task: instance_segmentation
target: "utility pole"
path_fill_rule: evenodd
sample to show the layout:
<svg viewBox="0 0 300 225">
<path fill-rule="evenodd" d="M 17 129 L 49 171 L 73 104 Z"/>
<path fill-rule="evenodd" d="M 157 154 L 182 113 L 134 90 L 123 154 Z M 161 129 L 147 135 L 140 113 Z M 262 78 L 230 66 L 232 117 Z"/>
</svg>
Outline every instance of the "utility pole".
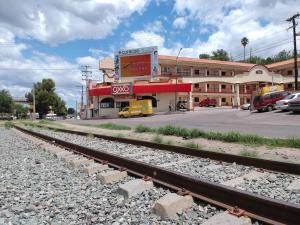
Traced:
<svg viewBox="0 0 300 225">
<path fill-rule="evenodd" d="M 92 75 L 92 71 L 88 70 L 89 66 L 90 67 L 89 65 L 85 65 L 84 67 L 83 65 L 83 68 L 81 72 L 82 72 L 82 80 L 86 81 L 86 102 L 85 115 L 85 119 L 89 118 L 88 117 L 88 113 L 89 97 L 89 81 Z M 83 88 L 82 91 L 83 93 Z M 83 98 L 82 101 L 83 103 Z M 83 94 L 82 95 L 83 97 Z"/>
<path fill-rule="evenodd" d="M 297 57 L 297 53 L 296 36 L 297 36 L 296 31 L 296 25 L 299 23 L 296 23 L 295 19 L 299 17 L 300 15 L 299 13 L 296 14 L 286 20 L 288 22 L 292 22 L 292 26 L 289 28 L 287 29 L 293 28 L 293 34 L 294 50 L 294 63 L 295 79 L 295 91 L 298 91 L 298 74 Z"/>
<path fill-rule="evenodd" d="M 35 120 L 36 118 L 36 111 L 35 96 L 35 86 L 33 83 L 33 115 L 32 119 Z"/>
<path fill-rule="evenodd" d="M 183 48 L 180 48 L 180 49 L 176 58 L 176 64 L 175 69 L 176 77 L 175 92 L 175 99 L 174 110 L 176 113 L 177 109 L 177 103 L 178 87 L 178 68 L 177 70 L 178 64 L 178 58 L 180 54 L 180 52 L 181 52 Z"/>
<path fill-rule="evenodd" d="M 81 87 L 81 100 L 80 105 L 81 103 L 80 112 L 80 117 L 83 115 L 81 113 L 83 108 L 84 102 L 83 103 L 84 97 L 84 86 L 82 85 L 77 86 L 75 87 Z"/>
</svg>

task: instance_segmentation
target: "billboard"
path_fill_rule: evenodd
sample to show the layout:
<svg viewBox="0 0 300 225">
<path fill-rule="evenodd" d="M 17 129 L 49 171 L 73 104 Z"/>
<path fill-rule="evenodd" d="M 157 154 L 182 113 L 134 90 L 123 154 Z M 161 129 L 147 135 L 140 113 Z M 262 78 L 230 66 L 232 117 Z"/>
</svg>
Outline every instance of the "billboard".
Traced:
<svg viewBox="0 0 300 225">
<path fill-rule="evenodd" d="M 134 78 L 143 77 L 149 77 L 157 75 L 158 65 L 157 59 L 158 55 L 157 47 L 145 47 L 147 48 L 142 48 L 126 50 L 120 50 L 115 53 L 115 77 L 118 79 L 124 77 L 136 77 Z"/>
</svg>

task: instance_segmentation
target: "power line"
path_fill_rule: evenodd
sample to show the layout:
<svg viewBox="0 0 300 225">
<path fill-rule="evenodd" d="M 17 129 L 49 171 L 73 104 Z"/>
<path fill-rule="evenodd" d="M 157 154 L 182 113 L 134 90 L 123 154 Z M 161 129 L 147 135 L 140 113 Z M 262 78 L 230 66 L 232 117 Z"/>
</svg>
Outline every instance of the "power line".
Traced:
<svg viewBox="0 0 300 225">
<path fill-rule="evenodd" d="M 288 22 L 292 22 L 293 34 L 294 53 L 294 63 L 295 79 L 295 90 L 298 91 L 298 74 L 297 57 L 297 45 L 296 38 L 297 34 L 296 31 L 296 27 L 298 23 L 296 23 L 295 19 L 300 17 L 300 14 L 298 13 L 294 15 L 286 20 Z"/>
<path fill-rule="evenodd" d="M 254 49 L 252 48 L 251 54 L 254 55 L 252 54 L 256 53 L 266 50 L 276 47 L 287 44 L 287 43 L 291 43 L 292 42 L 291 38 L 283 40 L 277 42 L 266 45 L 261 48 Z M 243 56 L 243 54 L 237 54 L 239 55 L 234 55 L 234 58 L 239 58 Z"/>
</svg>

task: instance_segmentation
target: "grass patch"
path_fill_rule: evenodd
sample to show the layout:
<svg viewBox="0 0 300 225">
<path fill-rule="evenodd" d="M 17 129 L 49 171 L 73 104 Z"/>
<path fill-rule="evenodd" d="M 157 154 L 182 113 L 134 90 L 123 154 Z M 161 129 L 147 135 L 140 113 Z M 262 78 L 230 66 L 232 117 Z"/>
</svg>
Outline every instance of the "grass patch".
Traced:
<svg viewBox="0 0 300 225">
<path fill-rule="evenodd" d="M 171 135 L 180 137 L 195 138 L 203 138 L 211 140 L 217 140 L 225 142 L 236 143 L 258 146 L 261 145 L 265 145 L 271 148 L 276 147 L 281 147 L 300 148 L 300 138 L 279 139 L 281 138 L 267 138 L 256 135 L 248 134 L 242 134 L 238 132 L 234 131 L 229 132 L 225 133 L 219 132 L 207 132 L 197 129 L 191 129 L 168 125 L 157 128 L 153 128 L 143 125 L 139 125 L 135 128 L 135 132 L 141 133 L 144 132 L 155 133 L 165 135 Z"/>
<path fill-rule="evenodd" d="M 173 141 L 172 140 L 168 140 L 164 143 L 168 145 L 173 145 Z"/>
<path fill-rule="evenodd" d="M 158 135 L 157 134 L 154 138 L 153 136 L 152 142 L 158 143 L 159 144 L 163 144 L 164 142 L 163 138 Z"/>
<path fill-rule="evenodd" d="M 184 143 L 183 146 L 188 148 L 199 149 L 201 148 L 201 144 L 200 146 L 199 144 L 192 141 L 190 142 Z"/>
<path fill-rule="evenodd" d="M 102 124 L 96 125 L 96 126 L 101 128 L 113 130 L 131 130 L 131 127 L 124 125 L 117 124 L 111 123 L 104 123 L 106 124 Z"/>
<path fill-rule="evenodd" d="M 4 123 L 4 127 L 7 129 L 9 129 L 13 127 L 13 123 L 9 121 L 7 121 Z"/>
<path fill-rule="evenodd" d="M 98 125 L 90 124 L 79 124 L 82 126 L 86 126 L 100 128 L 112 130 L 131 130 L 131 127 L 124 125 L 117 124 L 113 123 L 106 123 L 102 124 L 96 124 Z"/>
<path fill-rule="evenodd" d="M 155 130 L 156 129 L 152 128 L 142 125 L 138 125 L 137 127 L 136 125 L 135 132 L 139 133 L 148 132 L 155 132 Z"/>
<path fill-rule="evenodd" d="M 241 156 L 249 157 L 256 158 L 258 157 L 258 152 L 254 151 L 244 150 L 243 149 L 240 153 Z"/>
</svg>

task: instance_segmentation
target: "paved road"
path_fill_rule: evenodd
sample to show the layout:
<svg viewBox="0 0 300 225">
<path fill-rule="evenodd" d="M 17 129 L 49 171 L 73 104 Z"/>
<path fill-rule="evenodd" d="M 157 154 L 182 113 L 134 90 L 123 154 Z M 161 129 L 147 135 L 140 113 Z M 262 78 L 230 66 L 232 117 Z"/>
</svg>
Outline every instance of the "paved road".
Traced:
<svg viewBox="0 0 300 225">
<path fill-rule="evenodd" d="M 72 120 L 67 120 L 63 122 L 76 124 L 81 123 L 98 124 L 110 122 L 132 126 L 142 124 L 153 127 L 156 127 L 168 124 L 191 128 L 196 128 L 208 131 L 218 131 L 222 132 L 233 131 L 238 131 L 242 133 L 256 134 L 268 137 L 300 137 L 300 114 L 295 114 L 287 112 L 276 111 L 263 113 L 259 113 L 247 111 L 240 111 L 233 109 L 221 109 L 205 108 L 198 111 L 175 114 L 156 115 L 151 117 L 139 117 L 124 119 L 113 119 L 91 120 L 80 121 Z"/>
</svg>

